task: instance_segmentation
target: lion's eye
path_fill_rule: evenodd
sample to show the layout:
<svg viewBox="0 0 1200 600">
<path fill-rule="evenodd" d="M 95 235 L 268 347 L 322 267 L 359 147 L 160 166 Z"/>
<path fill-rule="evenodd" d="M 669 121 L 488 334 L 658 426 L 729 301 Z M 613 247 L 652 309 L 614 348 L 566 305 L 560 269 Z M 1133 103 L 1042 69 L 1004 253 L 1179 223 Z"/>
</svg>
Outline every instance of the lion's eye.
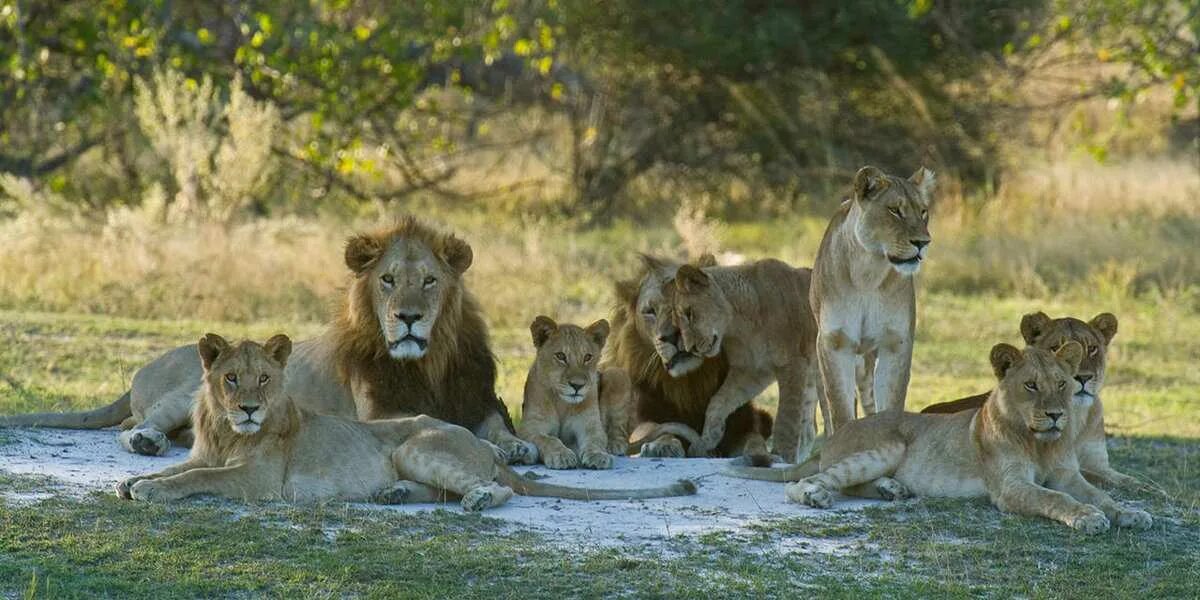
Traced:
<svg viewBox="0 0 1200 600">
<path fill-rule="evenodd" d="M 431 287 L 437 283 L 437 278 L 433 276 L 427 276 L 423 283 L 424 287 Z"/>
<path fill-rule="evenodd" d="M 594 356 L 590 354 L 586 354 L 583 360 L 584 364 L 589 364 L 591 361 L 593 357 Z"/>
<path fill-rule="evenodd" d="M 1098 346 L 1088 346 L 1087 351 L 1088 355 L 1091 356 L 1095 356 L 1098 354 L 1099 348 Z"/>
<path fill-rule="evenodd" d="M 260 385 L 267 383 L 270 380 L 270 376 L 267 374 L 263 374 L 259 376 L 259 380 L 258 380 Z"/>
<path fill-rule="evenodd" d="M 928 220 L 928 210 L 922 210 L 921 212 L 921 216 L 923 220 L 927 222 Z"/>
<path fill-rule="evenodd" d="M 380 277 L 383 284 L 389 287 L 393 286 L 395 282 L 393 276 L 390 274 L 385 274 Z"/>
<path fill-rule="evenodd" d="M 1025 389 L 1029 391 L 1034 392 L 1038 391 L 1038 387 L 1036 383 L 1031 381 L 1024 384 Z"/>
<path fill-rule="evenodd" d="M 236 385 L 238 378 L 236 374 L 232 372 L 225 374 L 224 378 L 228 383 Z"/>
<path fill-rule="evenodd" d="M 554 355 L 556 359 L 566 365 L 567 359 L 566 355 L 562 352 L 558 352 Z"/>
<path fill-rule="evenodd" d="M 903 219 L 902 214 L 899 208 L 893 207 L 889 207 L 889 211 L 892 215 L 898 219 Z"/>
<path fill-rule="evenodd" d="M 1067 383 L 1064 379 L 1058 383 L 1058 389 L 1060 390 L 1065 389 Z"/>
</svg>

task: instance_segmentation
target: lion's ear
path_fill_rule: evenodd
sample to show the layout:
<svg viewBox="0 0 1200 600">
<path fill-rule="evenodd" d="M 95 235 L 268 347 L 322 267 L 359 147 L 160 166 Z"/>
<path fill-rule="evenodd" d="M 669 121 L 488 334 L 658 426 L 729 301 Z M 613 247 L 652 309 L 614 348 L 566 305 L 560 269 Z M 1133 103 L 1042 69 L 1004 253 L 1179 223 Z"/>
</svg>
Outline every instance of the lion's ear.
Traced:
<svg viewBox="0 0 1200 600">
<path fill-rule="evenodd" d="M 1021 351 L 1012 345 L 1004 343 L 1000 343 L 993 347 L 990 354 L 990 361 L 997 379 L 1003 379 L 1006 373 L 1018 362 L 1022 359 Z"/>
<path fill-rule="evenodd" d="M 1103 335 L 1106 344 L 1111 342 L 1118 330 L 1118 322 L 1116 316 L 1108 312 L 1097 315 L 1088 323 Z"/>
<path fill-rule="evenodd" d="M 680 288 L 687 292 L 697 292 L 707 288 L 710 283 L 710 277 L 699 268 L 686 264 L 679 267 L 675 279 Z"/>
<path fill-rule="evenodd" d="M 266 354 L 270 357 L 282 367 L 286 366 L 289 357 L 292 351 L 293 346 L 292 342 L 288 336 L 284 334 L 276 334 L 266 341 L 263 347 Z"/>
<path fill-rule="evenodd" d="M 540 315 L 535 318 L 530 327 L 533 343 L 536 348 L 540 348 L 557 329 L 559 327 L 554 320 L 544 315 Z"/>
<path fill-rule="evenodd" d="M 350 238 L 345 245 L 344 258 L 347 267 L 356 275 L 361 275 L 372 267 L 383 253 L 383 246 L 377 238 L 368 234 L 361 234 Z"/>
<path fill-rule="evenodd" d="M 204 371 L 208 371 L 221 353 L 229 349 L 230 345 L 224 338 L 214 333 L 207 333 L 198 341 L 198 351 Z"/>
<path fill-rule="evenodd" d="M 673 276 L 677 267 L 675 263 L 648 254 L 640 253 L 639 256 L 648 273 L 652 274 L 656 277 L 667 279 Z"/>
<path fill-rule="evenodd" d="M 610 326 L 607 320 L 601 319 L 588 326 L 584 331 L 598 347 L 603 347 L 610 332 Z"/>
<path fill-rule="evenodd" d="M 442 249 L 441 258 L 453 269 L 460 275 L 466 272 L 473 262 L 473 251 L 471 247 L 468 243 L 453 236 L 448 236 L 445 241 Z"/>
<path fill-rule="evenodd" d="M 936 186 L 936 176 L 934 172 L 922 166 L 909 178 L 910 182 L 916 185 L 923 198 L 928 202 Z"/>
<path fill-rule="evenodd" d="M 1077 372 L 1084 355 L 1083 346 L 1074 340 L 1068 341 L 1055 351 L 1055 356 L 1060 360 L 1065 362 L 1070 366 L 1070 370 L 1072 375 Z"/>
<path fill-rule="evenodd" d="M 1039 338 L 1046 333 L 1052 323 L 1052 319 L 1043 312 L 1039 312 L 1027 314 L 1022 318 L 1020 325 L 1020 332 L 1027 345 L 1034 345 Z"/>
<path fill-rule="evenodd" d="M 718 265 L 716 257 L 711 253 L 706 252 L 702 254 L 694 260 L 694 265 L 701 268 L 708 267 L 714 267 Z"/>
<path fill-rule="evenodd" d="M 854 181 L 855 200 L 863 200 L 887 187 L 886 175 L 879 169 L 872 166 L 863 166 L 856 174 Z"/>
</svg>

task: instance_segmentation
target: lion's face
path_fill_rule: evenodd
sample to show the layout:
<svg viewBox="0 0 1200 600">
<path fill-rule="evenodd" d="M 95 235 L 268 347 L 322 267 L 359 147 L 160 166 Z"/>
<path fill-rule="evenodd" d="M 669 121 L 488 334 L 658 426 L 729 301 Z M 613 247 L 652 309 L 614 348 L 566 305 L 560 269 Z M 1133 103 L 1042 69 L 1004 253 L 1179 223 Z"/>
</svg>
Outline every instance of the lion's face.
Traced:
<svg viewBox="0 0 1200 600">
<path fill-rule="evenodd" d="M 861 168 L 854 179 L 855 194 L 850 218 L 855 219 L 854 233 L 858 242 L 869 251 L 884 258 L 901 274 L 912 275 L 918 272 L 932 238 L 928 230 L 930 198 L 935 182 L 935 175 L 923 167 L 908 179 L 887 175 L 875 167 L 868 166 Z"/>
<path fill-rule="evenodd" d="M 220 336 L 210 333 L 200 340 L 198 348 L 204 370 L 204 380 L 210 391 L 209 395 L 217 404 L 217 409 L 223 412 L 234 432 L 246 435 L 257 433 L 283 393 L 283 372 L 292 348 L 291 340 L 283 334 L 275 336 L 262 345 L 247 340 L 232 346 Z"/>
<path fill-rule="evenodd" d="M 531 333 L 537 352 L 535 363 L 540 383 L 550 388 L 567 404 L 579 404 L 590 394 L 595 394 L 599 379 L 597 365 L 609 332 L 609 323 L 602 319 L 584 328 L 568 324 L 559 325 L 548 317 L 538 316 L 531 325 Z"/>
<path fill-rule="evenodd" d="M 1048 442 L 1059 439 L 1069 423 L 1070 408 L 1077 385 L 1073 377 L 1083 356 L 1083 347 L 1076 342 L 1068 341 L 1054 352 L 1036 347 L 1027 347 L 1023 352 L 1008 344 L 999 344 L 991 351 L 991 362 L 999 381 L 999 393 L 1000 411 L 1010 422 L 1025 427 L 1037 441 Z"/>
<path fill-rule="evenodd" d="M 732 317 L 732 307 L 722 291 L 702 269 L 689 265 L 683 265 L 678 270 L 674 281 L 667 288 L 664 295 L 672 301 L 672 313 L 681 333 L 682 347 L 694 355 L 704 357 L 713 357 L 719 354 Z"/>
<path fill-rule="evenodd" d="M 432 248 L 421 240 L 402 237 L 387 242 L 371 235 L 362 235 L 351 239 L 346 247 L 346 263 L 365 284 L 370 293 L 373 309 L 390 356 L 397 360 L 416 360 L 426 355 L 435 325 L 447 302 L 457 300 L 461 277 L 472 261 L 471 246 L 449 235 L 436 247 Z"/>
<path fill-rule="evenodd" d="M 1074 404 L 1079 407 L 1090 407 L 1100 392 L 1105 379 L 1107 349 L 1117 330 L 1117 318 L 1110 313 L 1101 313 L 1088 322 L 1069 317 L 1052 319 L 1042 312 L 1027 314 L 1021 321 L 1021 332 L 1027 344 L 1053 351 L 1072 341 L 1079 343 L 1083 349 L 1083 358 L 1074 377 L 1080 388 L 1073 397 Z"/>
<path fill-rule="evenodd" d="M 666 371 L 673 377 L 679 377 L 698 369 L 703 363 L 704 357 L 683 349 L 681 332 L 673 314 L 673 304 L 664 294 L 664 287 L 673 281 L 680 264 L 644 255 L 642 259 L 646 268 L 646 274 L 640 282 L 634 304 L 636 314 L 633 320 L 638 333 L 653 345 Z M 715 265 L 715 259 L 710 255 L 703 255 L 697 261 L 698 265 L 708 266 Z"/>
</svg>

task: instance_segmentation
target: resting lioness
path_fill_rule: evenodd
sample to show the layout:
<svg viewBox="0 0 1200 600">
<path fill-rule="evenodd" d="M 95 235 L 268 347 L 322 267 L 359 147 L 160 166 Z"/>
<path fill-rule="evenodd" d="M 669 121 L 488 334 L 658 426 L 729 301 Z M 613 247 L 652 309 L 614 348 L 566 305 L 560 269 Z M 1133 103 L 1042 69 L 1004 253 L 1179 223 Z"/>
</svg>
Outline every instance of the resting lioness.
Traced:
<svg viewBox="0 0 1200 600">
<path fill-rule="evenodd" d="M 298 407 L 285 392 L 284 370 L 292 345 L 287 336 L 277 335 L 262 345 L 246 341 L 232 346 L 219 336 L 210 333 L 200 340 L 198 349 L 204 374 L 193 419 L 196 441 L 186 462 L 151 475 L 129 478 L 116 486 L 120 497 L 142 500 L 174 500 L 197 494 L 213 494 L 236 499 L 308 502 L 330 500 L 371 500 L 382 503 L 429 502 L 445 498 L 447 493 L 460 496 L 463 509 L 475 511 L 505 503 L 514 493 L 585 500 L 643 498 L 692 494 L 696 488 L 689 480 L 662 487 L 636 490 L 602 490 L 557 486 L 526 480 L 506 466 L 502 452 L 493 444 L 479 439 L 467 429 L 426 416 L 360 422 L 341 417 L 312 414 Z"/>
<path fill-rule="evenodd" d="M 840 490 L 856 495 L 897 499 L 911 495 L 953 497 L 988 496 L 1001 511 L 1049 517 L 1088 534 L 1108 530 L 1111 521 L 1119 527 L 1147 529 L 1153 521 L 1147 512 L 1122 506 L 1082 477 L 1072 442 L 1072 429 L 1079 427 L 1070 410 L 1076 387 L 1073 377 L 1083 356 L 1083 346 L 1069 340 L 1053 352 L 1032 346 L 1023 351 L 1007 344 L 997 344 L 989 357 L 999 383 L 980 409 L 948 415 L 886 411 L 846 424 L 833 433 L 820 454 L 820 472 L 785 487 L 787 499 L 820 508 L 831 507 L 834 493 Z"/>
<path fill-rule="evenodd" d="M 628 414 L 629 380 L 620 369 L 597 369 L 598 362 L 609 333 L 609 323 L 602 319 L 584 328 L 568 324 L 560 325 L 547 316 L 537 316 L 530 326 L 533 342 L 538 351 L 525 383 L 522 422 L 518 429 L 520 437 L 534 444 L 537 450 L 530 463 L 540 460 L 548 467 L 556 469 L 584 468 L 607 469 L 612 467 L 614 454 L 625 455 L 628 445 Z"/>
<path fill-rule="evenodd" d="M 682 348 L 695 355 L 708 358 L 724 352 L 729 364 L 729 373 L 708 404 L 700 441 L 689 448 L 690 456 L 704 456 L 717 445 L 724 435 L 726 420 L 733 411 L 747 404 L 773 382 L 779 385 L 779 407 L 774 427 L 774 450 L 788 462 L 802 461 L 807 458 L 816 436 L 815 417 L 816 401 L 814 385 L 815 372 L 814 349 L 816 328 L 808 300 L 811 270 L 803 268 L 794 268 L 778 260 L 769 259 L 738 266 L 698 268 L 690 265 L 680 266 L 673 281 L 664 288 L 664 296 L 670 300 L 670 313 L 681 333 Z"/>
<path fill-rule="evenodd" d="M 818 327 L 817 354 L 826 402 L 834 430 L 855 418 L 856 369 L 862 368 L 871 392 L 861 394 L 865 414 L 889 408 L 903 410 L 909 380 L 915 320 L 914 275 L 918 272 L 931 239 L 928 227 L 928 211 L 935 180 L 934 174 L 923 167 L 908 179 L 887 175 L 873 166 L 860 169 L 854 179 L 854 196 L 843 203 L 826 230 L 814 262 L 810 300 Z"/>
<path fill-rule="evenodd" d="M 1109 464 L 1100 391 L 1105 381 L 1107 352 L 1110 343 L 1117 333 L 1118 320 L 1112 313 L 1101 313 L 1088 322 L 1069 317 L 1052 319 L 1042 311 L 1025 315 L 1020 324 L 1021 334 L 1027 344 L 1050 350 L 1056 349 L 1067 341 L 1074 341 L 1084 346 L 1084 356 L 1075 377 L 1081 388 L 1073 396 L 1072 418 L 1083 426 L 1076 429 L 1075 447 L 1082 472 L 1088 480 L 1098 484 L 1117 486 L 1135 486 L 1141 484 L 1136 478 L 1116 471 Z M 989 394 L 985 393 L 949 402 L 935 404 L 923 409 L 922 413 L 951 413 L 982 406 Z"/>
</svg>

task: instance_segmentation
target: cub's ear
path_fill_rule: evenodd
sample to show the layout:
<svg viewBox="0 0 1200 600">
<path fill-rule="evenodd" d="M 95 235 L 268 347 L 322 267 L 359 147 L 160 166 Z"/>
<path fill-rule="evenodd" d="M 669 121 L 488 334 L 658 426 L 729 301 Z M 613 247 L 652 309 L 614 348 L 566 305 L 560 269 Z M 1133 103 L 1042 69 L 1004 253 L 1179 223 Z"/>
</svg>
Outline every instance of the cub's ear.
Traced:
<svg viewBox="0 0 1200 600">
<path fill-rule="evenodd" d="M 708 267 L 714 267 L 718 264 L 715 256 L 711 253 L 706 252 L 702 254 L 694 260 L 694 265 L 701 268 Z"/>
<path fill-rule="evenodd" d="M 675 277 L 676 283 L 680 288 L 687 292 L 696 292 L 707 288 L 710 283 L 710 277 L 700 269 L 694 266 L 685 264 L 680 266 Z"/>
<path fill-rule="evenodd" d="M 282 367 L 285 367 L 288 359 L 292 351 L 293 346 L 292 342 L 288 336 L 284 334 L 276 334 L 266 341 L 263 347 L 266 354 L 270 357 Z"/>
<path fill-rule="evenodd" d="M 1023 358 L 1020 350 L 1013 346 L 1005 343 L 1000 343 L 993 347 L 990 354 L 990 361 L 997 379 L 1003 379 L 1006 373 L 1017 363 Z"/>
<path fill-rule="evenodd" d="M 548 317 L 543 315 L 538 315 L 530 325 L 530 329 L 534 346 L 539 349 L 557 329 L 558 326 L 555 321 Z"/>
<path fill-rule="evenodd" d="M 910 182 L 916 185 L 923 198 L 928 202 L 936 186 L 936 176 L 934 172 L 922 166 L 909 178 Z"/>
<path fill-rule="evenodd" d="M 448 236 L 444 241 L 441 254 L 441 258 L 454 270 L 460 275 L 466 272 L 473 262 L 473 251 L 471 247 L 468 243 L 453 236 Z"/>
<path fill-rule="evenodd" d="M 864 166 L 857 173 L 854 179 L 855 200 L 863 200 L 873 195 L 886 188 L 888 184 L 884 173 L 878 168 L 871 166 Z"/>
<path fill-rule="evenodd" d="M 610 327 L 608 321 L 603 318 L 586 327 L 585 332 L 598 347 L 603 347 L 610 332 Z"/>
<path fill-rule="evenodd" d="M 1081 344 L 1073 340 L 1067 342 L 1055 351 L 1055 355 L 1058 359 L 1067 363 L 1070 367 L 1071 374 L 1074 375 L 1077 371 L 1084 355 L 1084 351 Z"/>
<path fill-rule="evenodd" d="M 1092 319 L 1089 324 L 1100 332 L 1104 338 L 1106 344 L 1110 343 L 1117 333 L 1118 327 L 1118 321 L 1114 314 L 1108 313 L 1101 313 Z"/>
<path fill-rule="evenodd" d="M 345 247 L 344 258 L 347 267 L 356 275 L 361 275 L 372 267 L 383 253 L 383 244 L 375 237 L 368 234 L 360 234 L 348 239 Z"/>
<path fill-rule="evenodd" d="M 221 353 L 229 349 L 230 345 L 225 339 L 214 333 L 207 333 L 198 341 L 198 350 L 202 365 L 205 371 L 208 371 Z"/>
<path fill-rule="evenodd" d="M 1020 331 L 1023 338 L 1027 345 L 1034 345 L 1039 338 L 1047 332 L 1052 323 L 1052 319 L 1043 312 L 1039 312 L 1027 314 L 1022 318 L 1020 325 Z"/>
</svg>

